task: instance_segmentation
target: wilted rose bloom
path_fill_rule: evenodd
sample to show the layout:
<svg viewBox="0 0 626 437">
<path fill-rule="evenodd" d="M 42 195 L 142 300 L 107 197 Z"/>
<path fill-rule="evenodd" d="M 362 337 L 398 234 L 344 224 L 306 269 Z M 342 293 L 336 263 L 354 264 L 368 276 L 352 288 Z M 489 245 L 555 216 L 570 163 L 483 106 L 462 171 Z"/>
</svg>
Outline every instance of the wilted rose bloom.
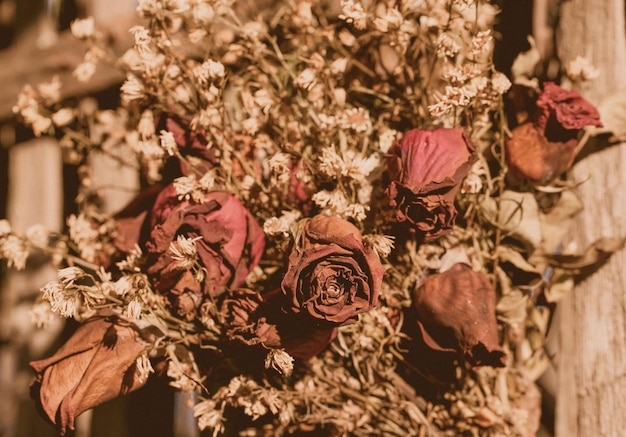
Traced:
<svg viewBox="0 0 626 437">
<path fill-rule="evenodd" d="M 602 126 L 598 111 L 576 91 L 568 91 L 551 82 L 547 82 L 536 102 L 536 111 L 532 120 L 516 127 L 512 132 L 512 136 L 506 143 L 506 154 L 509 167 L 514 174 L 524 179 L 539 183 L 549 183 L 570 168 L 575 158 L 576 147 L 579 131 L 586 126 Z"/>
<path fill-rule="evenodd" d="M 320 326 L 302 313 L 285 312 L 283 308 L 288 302 L 284 295 L 278 290 L 262 295 L 257 292 L 246 289 L 230 290 L 224 294 L 221 301 L 219 314 L 226 328 L 226 334 L 229 339 L 251 346 L 261 345 L 264 349 L 269 348 L 284 349 L 287 353 L 296 358 L 306 360 L 322 352 L 335 337 L 338 330 L 333 326 Z"/>
<path fill-rule="evenodd" d="M 466 265 L 458 263 L 445 272 L 428 276 L 413 292 L 413 303 L 417 312 L 418 322 L 424 343 L 432 350 L 447 353 L 454 350 L 472 366 L 505 366 L 505 354 L 498 342 L 497 324 L 495 311 L 496 297 L 495 291 L 486 275 L 474 271 Z"/>
<path fill-rule="evenodd" d="M 50 358 L 29 363 L 37 374 L 36 379 L 31 388 L 31 394 L 46 417 L 57 426 L 62 436 L 69 430 L 73 430 L 75 418 L 83 412 L 116 397 L 137 389 L 144 385 L 146 381 L 137 371 L 136 360 L 146 349 L 148 344 L 142 340 L 138 329 L 130 322 L 121 318 L 110 310 L 103 310 L 97 315 L 89 319 L 81 325 L 67 342 Z"/>
<path fill-rule="evenodd" d="M 356 227 L 342 218 L 317 215 L 307 222 L 302 231 L 301 237 L 293 249 L 289 258 L 289 266 L 281 284 L 282 291 L 290 300 L 291 311 L 297 313 L 304 311 L 315 319 L 327 321 L 337 325 L 354 320 L 359 314 L 367 311 L 376 305 L 382 282 L 384 269 L 376 252 L 363 244 L 362 235 Z"/>
<path fill-rule="evenodd" d="M 441 128 L 433 131 L 414 129 L 406 132 L 403 138 L 391 148 L 388 158 L 388 166 L 391 182 L 386 192 L 391 202 L 391 206 L 397 208 L 396 217 L 398 221 L 411 223 L 413 229 L 426 241 L 435 240 L 450 230 L 453 226 L 457 212 L 453 202 L 464 178 L 470 171 L 475 155 L 475 149 L 463 128 Z"/>
<path fill-rule="evenodd" d="M 245 278 L 259 261 L 264 249 L 264 234 L 261 227 L 235 196 L 226 192 L 206 192 L 202 203 L 180 200 L 173 185 L 168 185 L 154 199 L 154 193 L 139 197 L 118 219 L 118 247 L 127 251 L 137 242 L 143 249 L 146 256 L 146 271 L 150 277 L 156 290 L 170 299 L 175 313 L 192 317 L 204 298 L 208 296 L 217 296 L 228 288 L 241 286 Z M 181 236 L 192 248 L 188 258 L 182 258 L 171 249 L 177 246 Z M 148 212 L 141 209 L 150 207 Z"/>
</svg>

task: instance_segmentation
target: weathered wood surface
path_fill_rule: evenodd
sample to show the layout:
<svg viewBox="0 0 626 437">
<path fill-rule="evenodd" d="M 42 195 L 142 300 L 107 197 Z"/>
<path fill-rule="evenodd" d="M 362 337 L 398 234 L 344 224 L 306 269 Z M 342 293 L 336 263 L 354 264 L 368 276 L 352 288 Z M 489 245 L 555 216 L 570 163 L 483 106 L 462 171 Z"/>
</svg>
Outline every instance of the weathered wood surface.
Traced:
<svg viewBox="0 0 626 437">
<path fill-rule="evenodd" d="M 626 437 L 626 297 L 626 250 L 616 254 L 600 270 L 580 284 L 560 305 L 560 352 L 558 358 L 559 387 L 557 400 L 556 433 L 557 437 L 586 436 Z M 561 18 L 557 44 L 561 60 L 565 63 L 579 55 L 589 57 L 601 71 L 601 76 L 581 90 L 586 97 L 595 104 L 626 86 L 626 44 L 623 0 L 569 0 L 562 3 Z M 598 237 L 626 237 L 626 145 L 622 144 L 591 155 L 575 166 L 573 177 L 579 181 L 589 178 L 578 191 L 587 209 L 577 218 L 572 238 L 581 250 Z"/>
<path fill-rule="evenodd" d="M 25 84 L 36 85 L 40 83 L 49 81 L 54 75 L 58 75 L 63 85 L 61 91 L 62 99 L 104 90 L 124 80 L 121 71 L 103 62 L 99 63 L 95 75 L 87 82 L 78 82 L 72 75 L 73 70 L 81 63 L 87 48 L 85 43 L 74 38 L 69 31 L 59 34 L 53 45 L 43 49 L 38 47 L 28 38 L 7 49 L 0 51 L 0 82 L 3 91 L 0 95 L 0 120 L 5 120 L 13 116 L 12 109 L 17 101 L 17 96 Z"/>
</svg>

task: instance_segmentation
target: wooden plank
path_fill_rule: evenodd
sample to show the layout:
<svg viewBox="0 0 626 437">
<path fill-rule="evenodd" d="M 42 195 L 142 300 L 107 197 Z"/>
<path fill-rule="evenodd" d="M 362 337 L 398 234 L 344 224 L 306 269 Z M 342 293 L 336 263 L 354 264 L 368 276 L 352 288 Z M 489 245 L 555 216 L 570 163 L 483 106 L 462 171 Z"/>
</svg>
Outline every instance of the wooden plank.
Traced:
<svg viewBox="0 0 626 437">
<path fill-rule="evenodd" d="M 597 436 L 618 437 L 626 435 L 626 415 L 623 410 L 626 402 L 626 271 L 626 251 L 615 254 L 600 270 L 580 284 L 560 305 L 560 353 L 558 359 L 558 389 L 556 423 L 557 437 L 582 436 Z M 588 57 L 601 71 L 601 76 L 580 90 L 586 97 L 596 104 L 626 85 L 623 76 L 626 69 L 626 43 L 623 0 L 571 0 L 562 4 L 558 46 L 560 59 L 565 63 L 579 55 Z M 599 237 L 626 237 L 626 145 L 622 144 L 589 156 L 576 165 L 572 173 L 574 179 L 580 181 L 590 178 L 577 190 L 586 208 L 575 223 L 575 234 L 571 239 L 582 249 Z"/>
<path fill-rule="evenodd" d="M 63 85 L 61 91 L 62 99 L 83 95 L 100 91 L 122 82 L 124 76 L 118 69 L 114 68 L 103 62 L 99 63 L 95 75 L 87 82 L 78 82 L 72 75 L 73 69 L 82 62 L 88 45 L 74 38 L 70 32 L 66 31 L 58 35 L 56 43 L 45 49 L 38 48 L 31 39 L 25 39 L 10 48 L 0 52 L 0 82 L 3 87 L 3 93 L 0 93 L 0 120 L 5 120 L 13 116 L 12 109 L 16 102 L 19 93 L 25 84 L 35 85 L 42 82 L 49 81 L 54 75 L 58 75 Z"/>
</svg>

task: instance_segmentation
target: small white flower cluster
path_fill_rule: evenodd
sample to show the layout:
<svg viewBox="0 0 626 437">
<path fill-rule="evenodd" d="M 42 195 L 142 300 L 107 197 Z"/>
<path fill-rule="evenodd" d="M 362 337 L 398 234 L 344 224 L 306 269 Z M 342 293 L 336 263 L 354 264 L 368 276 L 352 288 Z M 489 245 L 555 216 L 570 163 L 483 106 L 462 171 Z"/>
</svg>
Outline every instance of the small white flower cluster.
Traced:
<svg viewBox="0 0 626 437">
<path fill-rule="evenodd" d="M 279 217 L 272 217 L 265 221 L 263 228 L 265 234 L 272 236 L 281 235 L 286 238 L 290 235 L 292 229 L 298 220 L 302 217 L 302 213 L 299 211 L 293 210 L 291 211 L 283 211 L 283 214 Z"/>
<path fill-rule="evenodd" d="M 361 30 L 366 29 L 368 14 L 364 10 L 363 5 L 352 0 L 341 0 L 341 13 L 339 16 L 340 19 L 344 20 L 348 23 L 353 25 L 356 29 Z"/>
<path fill-rule="evenodd" d="M 177 178 L 173 181 L 174 187 L 178 196 L 179 200 L 189 200 L 195 203 L 205 203 L 205 193 L 212 191 L 216 183 L 216 175 L 214 170 L 208 170 L 198 181 L 195 175 L 183 176 Z"/>
</svg>

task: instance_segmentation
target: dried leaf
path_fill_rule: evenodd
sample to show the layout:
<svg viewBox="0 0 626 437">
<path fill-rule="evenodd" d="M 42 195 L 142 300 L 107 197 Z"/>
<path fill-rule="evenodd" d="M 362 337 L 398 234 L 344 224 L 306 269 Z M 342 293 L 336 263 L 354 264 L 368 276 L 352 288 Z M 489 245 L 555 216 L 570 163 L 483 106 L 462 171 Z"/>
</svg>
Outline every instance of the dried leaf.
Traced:
<svg viewBox="0 0 626 437">
<path fill-rule="evenodd" d="M 541 60 L 541 56 L 538 50 L 537 50 L 535 41 L 532 36 L 528 36 L 528 41 L 531 47 L 528 51 L 520 53 L 515 59 L 511 67 L 511 71 L 513 79 L 513 83 L 527 86 L 535 89 L 538 86 L 537 79 L 531 79 L 535 75 L 535 71 L 538 65 Z"/>
<path fill-rule="evenodd" d="M 626 135 L 626 89 L 612 94 L 601 102 L 598 108 L 601 115 L 601 119 L 606 129 L 611 131 L 614 136 L 622 136 Z"/>
<path fill-rule="evenodd" d="M 528 296 L 517 289 L 513 289 L 510 293 L 502 297 L 497 304 L 496 309 L 498 315 L 498 319 L 512 325 L 523 323 L 526 319 L 527 315 L 526 306 L 527 306 Z"/>
<path fill-rule="evenodd" d="M 529 246 L 528 249 L 535 249 L 540 245 L 542 236 L 539 215 L 539 209 L 535 198 L 532 193 L 523 193 L 507 190 L 502 193 L 500 204 L 500 213 L 498 219 L 498 210 L 496 201 L 492 198 L 486 199 L 481 205 L 483 212 L 488 219 L 520 241 Z"/>
<path fill-rule="evenodd" d="M 570 223 L 572 218 L 583 209 L 583 205 L 577 195 L 571 191 L 564 191 L 561 195 L 556 205 L 547 213 L 541 213 L 539 216 L 542 234 L 542 241 L 541 248 L 547 253 L 553 253 L 562 242 L 564 238 L 570 230 Z"/>
<path fill-rule="evenodd" d="M 531 255 L 530 262 L 539 261 L 544 261 L 550 265 L 564 269 L 571 270 L 578 270 L 591 268 L 594 270 L 607 260 L 611 254 L 623 248 L 626 243 L 626 238 L 605 237 L 599 239 L 594 242 L 581 254 L 543 254 L 539 253 Z"/>
</svg>

